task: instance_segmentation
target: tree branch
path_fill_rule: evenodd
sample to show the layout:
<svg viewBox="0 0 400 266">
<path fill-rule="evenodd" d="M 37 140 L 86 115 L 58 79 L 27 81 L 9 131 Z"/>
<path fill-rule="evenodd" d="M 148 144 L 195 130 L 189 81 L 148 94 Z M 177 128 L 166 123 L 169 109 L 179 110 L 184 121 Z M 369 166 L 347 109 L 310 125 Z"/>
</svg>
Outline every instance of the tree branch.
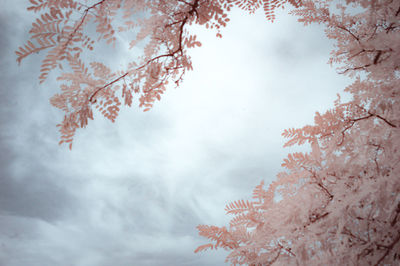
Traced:
<svg viewBox="0 0 400 266">
<path fill-rule="evenodd" d="M 79 24 L 75 27 L 74 31 L 70 34 L 68 40 L 63 44 L 65 50 L 67 46 L 68 46 L 70 42 L 78 30 L 83 24 L 86 18 L 89 11 L 99 5 L 103 4 L 103 3 L 108 0 L 102 0 L 96 3 L 91 6 L 87 7 L 84 11 Z"/>
<path fill-rule="evenodd" d="M 377 262 L 374 266 L 378 266 L 385 258 L 390 252 L 393 248 L 400 240 L 400 234 L 398 234 L 398 235 L 390 245 L 386 246 L 387 248 L 385 252 L 382 256 Z"/>
<path fill-rule="evenodd" d="M 170 57 L 174 58 L 177 53 L 183 54 L 183 37 L 184 27 L 188 21 L 189 17 L 193 15 L 193 13 L 197 13 L 198 4 L 199 0 L 196 0 L 191 4 L 181 0 L 177 0 L 191 6 L 193 8 L 187 12 L 190 16 L 186 15 L 183 19 L 166 25 L 165 27 L 169 27 L 180 23 L 179 30 L 178 41 L 178 45 L 177 49 L 166 54 L 163 54 L 156 57 L 150 59 L 143 64 L 139 67 L 131 71 L 127 71 L 122 75 L 112 81 L 101 87 L 97 88 L 94 92 L 89 98 L 89 102 L 94 103 L 97 101 L 93 101 L 94 97 L 102 90 L 124 78 L 129 75 L 133 72 L 137 71 L 145 67 L 151 63 L 161 58 Z M 96 4 L 97 5 L 106 0 L 104 0 Z M 94 4 L 91 8 L 95 6 Z M 88 10 L 89 8 L 85 9 Z"/>
</svg>

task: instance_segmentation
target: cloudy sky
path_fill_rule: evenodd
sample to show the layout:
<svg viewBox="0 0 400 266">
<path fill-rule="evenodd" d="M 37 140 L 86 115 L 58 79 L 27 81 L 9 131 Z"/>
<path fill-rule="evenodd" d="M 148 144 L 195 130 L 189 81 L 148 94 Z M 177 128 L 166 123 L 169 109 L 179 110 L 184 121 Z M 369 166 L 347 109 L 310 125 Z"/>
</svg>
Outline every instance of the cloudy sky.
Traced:
<svg viewBox="0 0 400 266">
<path fill-rule="evenodd" d="M 280 135 L 283 129 L 312 123 L 315 111 L 324 111 L 331 107 L 337 94 L 350 82 L 339 75 L 326 63 L 333 44 L 326 39 L 320 27 L 304 27 L 293 17 L 282 12 L 275 23 L 268 23 L 261 12 L 251 16 L 237 10 L 231 13 L 231 22 L 223 32 L 224 37 L 218 40 L 213 32 L 194 27 L 204 45 L 191 51 L 195 71 L 188 73 L 181 87 L 169 90 L 160 102 L 150 112 L 144 113 L 136 108 L 124 108 L 114 125 L 100 116 L 85 129 L 78 132 L 71 152 L 64 146 L 58 146 L 59 135 L 55 126 L 62 118 L 62 113 L 49 105 L 49 99 L 59 88 L 52 75 L 46 83 L 39 86 L 38 81 L 41 54 L 28 58 L 18 67 L 14 51 L 26 40 L 33 15 L 25 11 L 28 0 L 1 0 L 0 21 L 0 149 L 0 265 L 13 266 L 137 266 L 223 265 L 227 253 L 223 250 L 194 254 L 193 249 L 207 241 L 197 235 L 196 225 L 201 224 L 226 225 L 230 218 L 224 214 L 224 206 L 231 201 L 250 197 L 252 189 L 263 179 L 267 184 L 273 180 L 285 155 L 292 150 L 282 148 L 284 140 Z M 110 58 L 124 60 L 121 52 L 111 51 Z"/>
</svg>

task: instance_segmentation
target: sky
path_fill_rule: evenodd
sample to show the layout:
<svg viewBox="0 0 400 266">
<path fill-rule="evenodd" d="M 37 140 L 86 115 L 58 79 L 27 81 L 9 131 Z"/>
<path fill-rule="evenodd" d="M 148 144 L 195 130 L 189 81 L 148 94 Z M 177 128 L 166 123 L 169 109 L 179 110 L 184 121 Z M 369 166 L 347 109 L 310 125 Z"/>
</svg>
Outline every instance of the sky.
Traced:
<svg viewBox="0 0 400 266">
<path fill-rule="evenodd" d="M 41 54 L 29 57 L 18 66 L 14 52 L 27 38 L 33 16 L 25 10 L 28 1 L 0 0 L 3 6 L 0 12 L 0 168 L 0 265 L 13 266 L 136 266 L 225 265 L 226 251 L 220 250 L 194 254 L 194 248 L 208 242 L 198 235 L 195 227 L 200 224 L 227 225 L 231 217 L 225 215 L 224 206 L 234 200 L 249 199 L 253 188 L 263 180 L 267 185 L 274 180 L 287 153 L 308 148 L 282 148 L 285 140 L 280 136 L 284 129 L 313 123 L 315 111 L 323 112 L 332 107 L 337 93 L 341 93 L 350 80 L 337 74 L 327 63 L 333 43 L 324 36 L 323 28 L 318 26 L 305 27 L 284 11 L 278 12 L 277 20 L 272 24 L 265 19 L 261 12 L 251 15 L 239 10 L 232 11 L 229 25 L 222 31 L 223 39 L 216 38 L 214 32 L 197 27 L 192 28 L 202 43 L 202 47 L 190 50 L 194 70 L 187 73 L 181 87 L 169 89 L 150 112 L 143 113 L 134 102 L 133 108 L 123 108 L 116 122 L 112 123 L 97 114 L 87 128 L 77 132 L 72 150 L 58 145 L 59 137 L 56 126 L 64 115 L 50 105 L 49 98 L 60 89 L 54 74 L 41 86 L 38 82 Z M 110 53 L 104 55 L 115 64 L 127 57 L 126 51 L 109 49 Z"/>
</svg>

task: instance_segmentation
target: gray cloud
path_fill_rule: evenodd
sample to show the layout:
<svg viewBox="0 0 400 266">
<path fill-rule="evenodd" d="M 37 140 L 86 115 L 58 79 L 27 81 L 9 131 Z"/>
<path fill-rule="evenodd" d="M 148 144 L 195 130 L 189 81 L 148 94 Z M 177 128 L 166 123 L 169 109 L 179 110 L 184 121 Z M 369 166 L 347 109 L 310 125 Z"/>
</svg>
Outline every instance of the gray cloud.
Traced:
<svg viewBox="0 0 400 266">
<path fill-rule="evenodd" d="M 43 178 L 43 176 L 38 177 L 33 175 L 23 179 L 17 180 L 15 178 L 4 176 L 0 180 L 0 209 L 2 214 L 42 219 L 48 221 L 54 221 L 68 213 L 67 209 L 72 207 L 74 202 L 72 197 L 65 188 L 60 187 L 60 185 L 54 183 L 54 180 Z M 30 170 L 35 170 L 32 166 Z M 55 174 L 53 178 L 58 178 Z"/>
</svg>

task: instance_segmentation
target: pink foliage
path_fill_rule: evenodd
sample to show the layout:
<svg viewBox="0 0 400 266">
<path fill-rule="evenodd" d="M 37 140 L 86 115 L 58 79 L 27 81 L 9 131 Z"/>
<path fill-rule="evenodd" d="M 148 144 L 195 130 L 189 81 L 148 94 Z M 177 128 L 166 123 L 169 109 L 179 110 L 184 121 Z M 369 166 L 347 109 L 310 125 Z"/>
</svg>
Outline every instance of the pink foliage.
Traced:
<svg viewBox="0 0 400 266">
<path fill-rule="evenodd" d="M 30 0 L 32 5 L 27 9 L 39 14 L 30 31 L 31 39 L 16 52 L 18 62 L 33 53 L 48 50 L 42 65 L 39 80 L 43 83 L 53 69 L 67 67 L 71 72 L 64 71 L 57 79 L 62 82 L 61 92 L 51 97 L 51 104 L 63 111 L 65 116 L 60 126 L 61 143 L 72 143 L 76 129 L 86 127 L 95 109 L 112 121 L 116 120 L 121 104 L 131 106 L 137 94 L 139 106 L 147 112 L 160 97 L 171 80 L 178 86 L 186 71 L 193 68 L 187 49 L 202 45 L 186 28 L 193 23 L 217 30 L 217 36 L 221 36 L 219 29 L 229 21 L 228 12 L 235 5 L 251 13 L 262 7 L 268 20 L 275 20 L 274 10 L 288 3 L 295 7 L 291 13 L 303 24 L 319 23 L 325 25 L 327 37 L 337 42 L 331 54 L 330 64 L 339 64 L 339 72 L 354 77 L 354 83 L 345 89 L 354 97 L 348 102 L 342 103 L 339 95 L 332 109 L 322 114 L 316 112 L 314 124 L 298 129 L 287 129 L 282 134 L 287 140 L 285 146 L 311 144 L 311 152 L 290 154 L 281 165 L 286 169 L 278 174 L 276 180 L 265 189 L 263 182 L 254 189 L 252 200 L 238 200 L 227 205 L 226 212 L 234 216 L 229 225 L 223 227 L 203 225 L 198 226 L 199 233 L 212 242 L 196 248 L 196 252 L 209 249 L 223 248 L 230 251 L 227 260 L 233 264 L 264 265 L 391 265 L 400 264 L 400 81 L 400 2 L 393 0 L 348 0 L 339 4 L 332 0 L 105 0 L 88 5 L 71 0 Z M 145 43 L 144 54 L 122 70 L 114 71 L 100 62 L 83 62 L 81 54 L 94 49 L 97 43 L 88 33 L 90 26 L 95 26 L 99 41 L 103 40 L 107 44 L 116 44 L 116 32 L 134 32 L 134 39 L 130 41 L 130 49 Z"/>
<path fill-rule="evenodd" d="M 227 205 L 227 213 L 234 215 L 228 228 L 198 226 L 199 234 L 209 238 L 213 243 L 199 247 L 196 251 L 221 247 L 231 251 L 227 258 L 232 264 L 267 265 L 400 265 L 400 99 L 399 95 L 400 75 L 400 2 L 390 0 L 348 0 L 346 5 L 337 5 L 336 14 L 329 0 L 302 1 L 300 7 L 291 12 L 304 24 L 319 23 L 326 25 L 327 37 L 336 41 L 336 49 L 332 52 L 330 62 L 342 64 L 339 69 L 341 73 L 356 76 L 354 83 L 345 89 L 353 95 L 352 101 L 343 104 L 338 97 L 333 108 L 324 114 L 315 113 L 315 125 L 307 125 L 302 128 L 285 130 L 282 135 L 288 140 L 284 146 L 311 144 L 311 153 L 291 153 L 282 165 L 286 170 L 278 174 L 277 179 L 264 191 L 262 182 L 253 192 L 253 201 L 239 201 Z M 358 8 L 359 13 L 349 10 L 350 5 Z M 279 201 L 273 198 L 277 192 L 282 197 Z"/>
</svg>

